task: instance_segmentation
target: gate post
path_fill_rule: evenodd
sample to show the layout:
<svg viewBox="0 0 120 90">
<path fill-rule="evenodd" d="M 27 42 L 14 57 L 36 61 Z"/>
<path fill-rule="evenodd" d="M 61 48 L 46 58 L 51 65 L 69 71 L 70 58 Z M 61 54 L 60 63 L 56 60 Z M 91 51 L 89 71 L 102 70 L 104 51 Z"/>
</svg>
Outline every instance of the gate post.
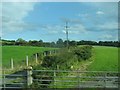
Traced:
<svg viewBox="0 0 120 90">
<path fill-rule="evenodd" d="M 32 72 L 32 67 L 28 67 L 27 70 L 27 86 L 31 85 L 33 83 Z"/>
<path fill-rule="evenodd" d="M 52 51 L 48 51 L 50 52 L 50 55 L 52 55 Z"/>
<path fill-rule="evenodd" d="M 56 87 L 56 80 L 55 82 L 56 75 L 56 71 L 54 69 L 54 87 Z"/>
<path fill-rule="evenodd" d="M 2 74 L 3 72 L 3 90 L 6 90 L 6 86 L 5 75 L 5 71 L 3 70 Z"/>
<path fill-rule="evenodd" d="M 105 71 L 104 78 L 104 89 L 106 89 L 106 77 L 107 75 Z"/>
<path fill-rule="evenodd" d="M 77 77 L 78 81 L 78 85 L 81 85 L 80 84 L 80 77 L 79 70 L 77 71 L 78 75 Z M 79 88 L 81 86 L 77 87 Z M 79 90 L 80 89 L 78 89 L 78 90 Z"/>
<path fill-rule="evenodd" d="M 29 64 L 28 60 L 28 56 L 26 56 L 26 66 L 30 65 Z"/>
<path fill-rule="evenodd" d="M 35 54 L 36 58 L 35 57 L 36 61 L 36 65 L 38 62 L 38 56 L 39 55 Z"/>
<path fill-rule="evenodd" d="M 14 69 L 13 60 L 13 58 L 11 58 L 11 69 Z"/>
</svg>

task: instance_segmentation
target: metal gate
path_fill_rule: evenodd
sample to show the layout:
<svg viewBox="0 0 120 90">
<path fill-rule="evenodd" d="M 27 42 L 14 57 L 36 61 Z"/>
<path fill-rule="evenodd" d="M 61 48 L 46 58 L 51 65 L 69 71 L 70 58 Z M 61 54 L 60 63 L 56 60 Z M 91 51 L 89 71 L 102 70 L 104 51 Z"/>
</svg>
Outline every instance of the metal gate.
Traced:
<svg viewBox="0 0 120 90">
<path fill-rule="evenodd" d="M 118 72 L 106 71 L 83 71 L 61 70 L 36 70 L 26 69 L 28 70 L 19 71 L 18 73 L 6 74 L 4 69 L 2 76 L 1 74 L 0 77 L 1 79 L 2 77 L 2 85 L 0 87 L 1 88 L 5 90 L 7 90 L 7 88 L 17 89 L 26 88 L 118 88 L 119 80 L 119 74 Z"/>
<path fill-rule="evenodd" d="M 110 72 L 100 71 L 74 71 L 58 70 L 33 70 L 33 76 L 35 72 L 35 74 L 34 78 L 35 76 L 38 78 L 34 79 L 33 77 L 33 81 L 36 82 L 38 82 L 38 85 L 42 87 L 53 88 L 76 88 L 74 87 L 79 88 L 118 88 L 118 72 L 112 72 L 108 71 Z"/>
</svg>

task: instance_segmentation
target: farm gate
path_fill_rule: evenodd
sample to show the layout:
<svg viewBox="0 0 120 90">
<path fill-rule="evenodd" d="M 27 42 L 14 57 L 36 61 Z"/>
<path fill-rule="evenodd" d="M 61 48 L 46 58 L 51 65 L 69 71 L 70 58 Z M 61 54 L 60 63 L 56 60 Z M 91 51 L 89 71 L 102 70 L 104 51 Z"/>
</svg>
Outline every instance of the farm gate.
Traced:
<svg viewBox="0 0 120 90">
<path fill-rule="evenodd" d="M 119 74 L 118 72 L 106 71 L 75 71 L 69 70 L 71 71 L 61 70 L 33 70 L 30 68 L 28 69 L 14 73 L 10 74 L 6 74 L 6 70 L 2 70 L 3 73 L 0 76 L 1 79 L 2 77 L 2 82 L 0 88 L 2 88 L 2 90 L 13 89 L 15 89 L 30 88 L 32 87 L 33 88 L 37 86 L 39 88 L 116 88 L 117 90 L 119 83 Z"/>
</svg>

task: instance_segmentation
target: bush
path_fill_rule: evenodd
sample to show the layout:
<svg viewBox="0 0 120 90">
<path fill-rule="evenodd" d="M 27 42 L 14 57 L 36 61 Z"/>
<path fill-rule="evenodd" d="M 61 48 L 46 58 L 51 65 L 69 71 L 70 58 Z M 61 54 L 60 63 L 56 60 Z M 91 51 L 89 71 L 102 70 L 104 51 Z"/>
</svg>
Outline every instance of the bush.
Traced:
<svg viewBox="0 0 120 90">
<path fill-rule="evenodd" d="M 44 57 L 42 65 L 44 67 L 51 68 L 55 68 L 56 66 L 56 58 L 58 57 L 54 56 L 48 56 Z"/>
<path fill-rule="evenodd" d="M 91 52 L 92 48 L 91 46 L 83 46 L 85 47 L 80 47 L 75 49 L 73 48 L 69 50 L 67 49 L 60 49 L 58 53 L 57 54 L 57 55 L 50 56 L 46 56 L 43 58 L 43 62 L 42 65 L 36 67 L 33 69 L 40 70 L 38 69 L 45 70 L 50 70 L 57 69 L 57 66 L 59 66 L 59 69 L 62 70 L 69 70 L 71 69 L 71 65 L 72 66 L 77 62 L 81 60 L 86 60 L 90 58 L 91 56 L 92 50 Z M 53 79 L 55 78 L 50 76 L 54 76 L 54 72 L 35 72 L 33 73 L 33 77 L 34 79 L 49 80 L 55 80 Z M 53 82 L 51 81 L 34 81 L 31 87 L 40 88 L 40 89 L 43 88 L 49 88 L 49 87 L 44 85 L 42 86 L 38 85 L 41 84 L 50 84 Z M 64 75 L 69 73 L 57 73 L 57 77 L 58 76 Z M 43 76 L 45 77 L 42 77 Z"/>
<path fill-rule="evenodd" d="M 54 72 L 49 72 L 45 71 L 47 72 L 42 72 L 38 71 L 38 72 L 34 71 L 36 72 L 33 72 L 32 76 L 34 80 L 35 79 L 33 83 L 30 87 L 36 90 L 37 89 L 41 90 L 39 89 L 43 88 L 47 88 L 50 86 L 43 85 L 39 85 L 42 84 L 49 84 L 53 81 L 52 80 L 55 80 L 53 79 L 55 78 L 50 76 L 54 76 Z M 41 65 L 39 66 L 34 67 L 34 70 L 39 70 L 39 69 L 42 70 L 50 70 L 50 68 L 48 68 L 42 67 Z M 43 81 L 45 80 L 50 80 L 52 81 Z M 41 80 L 41 81 L 40 82 L 40 80 Z"/>
<path fill-rule="evenodd" d="M 49 56 L 44 57 L 42 65 L 42 67 L 53 69 L 57 69 L 57 66 L 59 66 L 59 69 L 70 69 L 71 66 L 78 61 L 85 60 L 89 59 L 92 55 L 92 46 L 82 46 L 84 47 L 80 47 L 73 49 L 69 50 L 67 49 L 63 49 L 59 50 L 58 54 L 57 55 Z"/>
<path fill-rule="evenodd" d="M 85 46 L 77 48 L 74 50 L 74 54 L 77 55 L 78 59 L 78 61 L 82 60 L 86 60 L 90 58 L 92 55 L 92 46 Z"/>
<path fill-rule="evenodd" d="M 44 57 L 44 59 L 42 65 L 44 67 L 52 69 L 58 69 L 56 68 L 64 70 L 64 69 L 67 70 L 65 69 L 70 69 L 71 65 L 73 65 L 75 62 L 76 61 L 78 60 L 74 57 L 76 57 L 72 51 L 69 52 L 68 49 L 62 49 L 60 50 L 59 50 L 58 54 L 53 56 L 48 56 Z"/>
</svg>

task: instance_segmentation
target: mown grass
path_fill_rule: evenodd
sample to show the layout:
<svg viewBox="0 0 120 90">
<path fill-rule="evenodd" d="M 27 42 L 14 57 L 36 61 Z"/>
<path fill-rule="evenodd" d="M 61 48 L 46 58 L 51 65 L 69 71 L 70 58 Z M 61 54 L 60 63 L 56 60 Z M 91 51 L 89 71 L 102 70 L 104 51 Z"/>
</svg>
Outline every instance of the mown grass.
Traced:
<svg viewBox="0 0 120 90">
<path fill-rule="evenodd" d="M 114 47 L 107 47 L 101 46 L 97 46 L 93 48 L 95 49 L 93 50 L 94 52 L 94 58 L 93 62 L 88 68 L 89 71 L 118 71 L 118 48 Z"/>
<path fill-rule="evenodd" d="M 31 56 L 36 53 L 45 51 L 46 50 L 51 50 L 54 48 L 40 47 L 26 46 L 2 46 L 2 66 L 4 67 L 8 67 L 6 68 L 10 67 L 10 59 L 13 58 L 14 62 L 14 64 L 18 64 L 24 61 L 25 61 L 27 55 L 29 58 L 29 60 Z"/>
</svg>

